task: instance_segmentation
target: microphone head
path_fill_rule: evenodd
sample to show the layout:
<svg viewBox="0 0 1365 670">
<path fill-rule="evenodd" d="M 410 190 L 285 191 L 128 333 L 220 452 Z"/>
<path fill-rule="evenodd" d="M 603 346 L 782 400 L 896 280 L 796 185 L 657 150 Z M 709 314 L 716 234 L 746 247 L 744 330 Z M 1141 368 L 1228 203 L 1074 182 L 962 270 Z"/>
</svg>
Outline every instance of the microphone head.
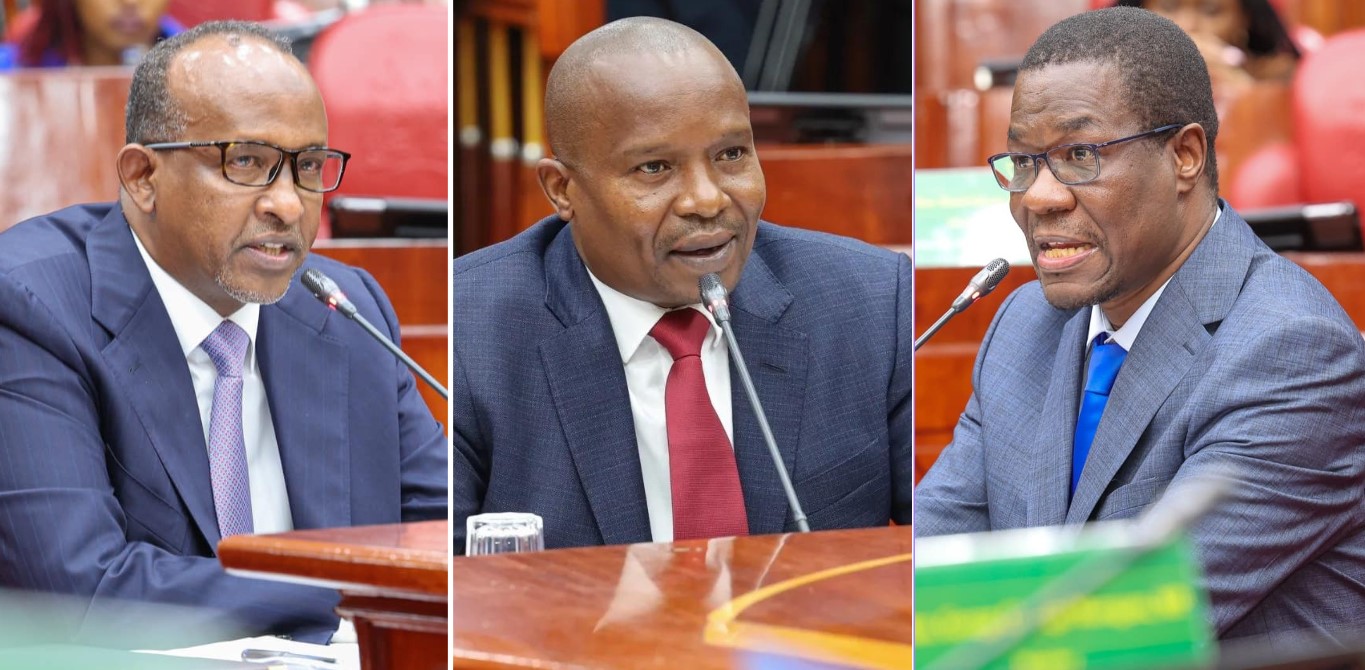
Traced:
<svg viewBox="0 0 1365 670">
<path fill-rule="evenodd" d="M 988 263 L 983 269 L 988 274 L 982 282 L 980 293 L 978 297 L 986 295 L 995 289 L 1011 269 L 1009 262 L 1003 258 L 996 258 Z"/>
<path fill-rule="evenodd" d="M 311 268 L 304 272 L 301 278 L 301 283 L 319 300 L 348 317 L 354 316 L 356 309 L 334 281 L 319 270 Z"/>
<path fill-rule="evenodd" d="M 727 292 L 716 273 L 708 273 L 699 278 L 699 289 L 701 302 L 713 315 L 717 322 L 728 322 L 730 317 L 728 310 Z"/>
<path fill-rule="evenodd" d="M 301 278 L 301 283 L 316 297 L 320 300 L 326 301 L 328 295 L 338 288 L 332 280 L 320 271 L 314 268 L 310 268 L 305 271 Z"/>
<path fill-rule="evenodd" d="M 950 309 L 954 312 L 961 312 L 982 297 L 994 290 L 1008 272 L 1010 268 L 1009 262 L 1002 258 L 995 258 L 975 274 L 961 294 L 954 301 Z"/>
</svg>

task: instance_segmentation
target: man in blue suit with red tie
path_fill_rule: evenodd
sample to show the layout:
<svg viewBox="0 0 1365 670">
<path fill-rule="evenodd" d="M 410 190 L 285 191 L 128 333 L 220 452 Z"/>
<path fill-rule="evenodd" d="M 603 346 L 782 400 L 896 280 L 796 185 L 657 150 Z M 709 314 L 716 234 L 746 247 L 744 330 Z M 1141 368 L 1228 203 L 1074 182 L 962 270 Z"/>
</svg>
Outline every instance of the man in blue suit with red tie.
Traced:
<svg viewBox="0 0 1365 670">
<path fill-rule="evenodd" d="M 78 206 L 17 224 L 0 236 L 0 586 L 70 594 L 83 614 L 74 636 L 132 643 L 143 624 L 138 603 L 177 605 L 177 627 L 219 622 L 236 634 L 286 634 L 312 641 L 326 640 L 337 627 L 335 591 L 228 576 L 215 557 L 219 540 L 227 535 L 445 518 L 447 451 L 441 428 L 419 398 L 412 376 L 362 332 L 294 285 L 299 270 L 316 267 L 332 276 L 368 318 L 396 338 L 397 322 L 387 298 L 366 272 L 307 254 L 317 232 L 323 193 L 339 185 L 348 155 L 329 147 L 322 99 L 304 67 L 282 42 L 252 23 L 206 23 L 156 46 L 135 72 L 128 104 L 127 144 L 116 157 L 121 186 L 119 203 Z"/>
<path fill-rule="evenodd" d="M 463 548 L 463 521 L 476 512 L 529 511 L 544 517 L 546 547 L 680 540 L 795 530 L 778 475 L 713 317 L 699 305 L 698 279 L 714 271 L 731 294 L 732 325 L 800 502 L 813 529 L 909 523 L 913 468 L 911 452 L 911 268 L 907 257 L 845 238 L 785 228 L 759 221 L 767 190 L 753 139 L 745 90 L 734 70 L 716 48 L 691 29 L 660 19 L 634 18 L 605 25 L 569 47 L 548 77 L 546 113 L 553 157 L 540 161 L 538 177 L 556 213 L 511 240 L 457 259 L 453 268 L 454 363 L 452 503 L 457 549 Z"/>
</svg>

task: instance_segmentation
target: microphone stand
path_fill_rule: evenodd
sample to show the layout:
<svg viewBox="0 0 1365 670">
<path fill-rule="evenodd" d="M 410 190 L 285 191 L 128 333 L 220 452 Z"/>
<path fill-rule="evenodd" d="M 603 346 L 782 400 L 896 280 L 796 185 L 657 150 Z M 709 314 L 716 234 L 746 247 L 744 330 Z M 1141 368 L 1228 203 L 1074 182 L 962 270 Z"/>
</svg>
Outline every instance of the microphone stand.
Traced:
<svg viewBox="0 0 1365 670">
<path fill-rule="evenodd" d="M 738 371 L 747 396 L 754 411 L 763 437 L 772 458 L 792 512 L 794 522 L 801 532 L 810 532 L 806 516 L 796 495 L 762 407 L 758 400 L 756 391 L 728 320 L 719 324 L 731 354 L 735 360 L 735 369 Z"/>
</svg>

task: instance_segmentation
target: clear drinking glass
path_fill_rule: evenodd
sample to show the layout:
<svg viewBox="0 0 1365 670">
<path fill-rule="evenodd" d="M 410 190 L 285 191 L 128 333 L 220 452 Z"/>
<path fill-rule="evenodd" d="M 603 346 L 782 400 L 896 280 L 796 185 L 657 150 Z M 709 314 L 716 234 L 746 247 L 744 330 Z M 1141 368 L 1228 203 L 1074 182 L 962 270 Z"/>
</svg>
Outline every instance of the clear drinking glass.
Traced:
<svg viewBox="0 0 1365 670">
<path fill-rule="evenodd" d="M 542 518 L 535 514 L 529 513 L 503 512 L 472 515 L 467 519 L 466 552 L 467 556 L 540 551 L 544 549 Z"/>
</svg>

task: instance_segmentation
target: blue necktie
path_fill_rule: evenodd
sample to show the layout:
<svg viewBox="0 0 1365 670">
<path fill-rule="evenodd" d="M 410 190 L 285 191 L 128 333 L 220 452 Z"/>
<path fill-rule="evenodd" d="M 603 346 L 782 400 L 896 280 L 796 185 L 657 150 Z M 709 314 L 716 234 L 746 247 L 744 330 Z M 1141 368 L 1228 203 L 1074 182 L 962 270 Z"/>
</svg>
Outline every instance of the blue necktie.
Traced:
<svg viewBox="0 0 1365 670">
<path fill-rule="evenodd" d="M 1108 333 L 1102 333 L 1095 338 L 1088 366 L 1087 378 L 1073 442 L 1072 471 L 1070 493 L 1074 494 L 1091 447 L 1111 389 L 1127 353 L 1120 345 L 1110 339 Z"/>
</svg>

